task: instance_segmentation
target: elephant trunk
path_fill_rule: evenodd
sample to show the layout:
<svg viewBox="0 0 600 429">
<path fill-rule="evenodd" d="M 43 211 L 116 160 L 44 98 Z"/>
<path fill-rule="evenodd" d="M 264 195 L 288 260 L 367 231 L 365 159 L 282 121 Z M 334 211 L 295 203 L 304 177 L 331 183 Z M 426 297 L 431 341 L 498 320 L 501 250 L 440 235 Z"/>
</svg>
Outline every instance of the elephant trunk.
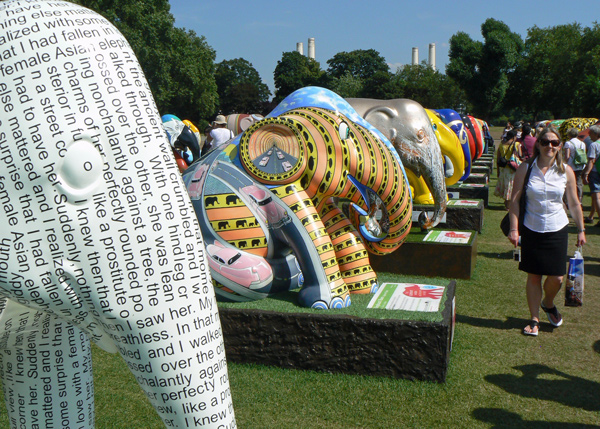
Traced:
<svg viewBox="0 0 600 429">
<path fill-rule="evenodd" d="M 393 144 L 397 151 L 402 154 L 402 159 L 404 166 L 410 170 L 417 176 L 422 176 L 434 199 L 434 212 L 432 217 L 428 218 L 427 214 L 423 211 L 419 216 L 419 225 L 422 230 L 430 229 L 434 227 L 438 224 L 445 213 L 447 198 L 443 157 L 435 134 L 431 131 L 430 133 L 424 132 L 422 147 L 429 149 L 427 151 L 414 149 L 413 145 L 410 141 L 406 142 L 398 136 L 393 140 Z"/>
<path fill-rule="evenodd" d="M 447 193 L 443 170 L 430 171 L 424 172 L 423 177 L 434 199 L 434 209 L 432 217 L 428 218 L 425 212 L 420 213 L 419 218 L 419 224 L 422 230 L 431 229 L 437 225 L 445 214 L 447 205 Z"/>
</svg>

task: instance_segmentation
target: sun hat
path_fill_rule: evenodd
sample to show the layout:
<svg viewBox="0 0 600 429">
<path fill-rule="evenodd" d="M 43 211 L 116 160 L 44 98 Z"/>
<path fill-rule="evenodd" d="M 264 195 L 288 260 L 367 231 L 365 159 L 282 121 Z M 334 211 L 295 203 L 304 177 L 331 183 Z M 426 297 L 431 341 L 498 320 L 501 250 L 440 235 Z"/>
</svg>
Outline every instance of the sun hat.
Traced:
<svg viewBox="0 0 600 429">
<path fill-rule="evenodd" d="M 215 124 L 224 125 L 222 124 L 227 124 L 227 120 L 226 120 L 225 116 L 221 115 L 217 115 L 214 121 Z"/>
</svg>

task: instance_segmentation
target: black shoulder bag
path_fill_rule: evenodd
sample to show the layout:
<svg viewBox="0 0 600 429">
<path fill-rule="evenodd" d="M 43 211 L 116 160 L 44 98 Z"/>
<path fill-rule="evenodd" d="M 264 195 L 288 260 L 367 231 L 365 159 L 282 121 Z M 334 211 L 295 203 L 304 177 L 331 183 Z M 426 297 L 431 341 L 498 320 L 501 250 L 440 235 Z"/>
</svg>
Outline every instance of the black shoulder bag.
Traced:
<svg viewBox="0 0 600 429">
<path fill-rule="evenodd" d="M 531 173 L 533 162 L 528 165 L 527 172 L 524 181 L 522 191 L 520 196 L 519 205 L 519 212 L 518 227 L 519 235 L 521 235 L 522 231 L 525 213 L 526 207 L 526 191 L 528 187 L 529 179 Z M 504 235 L 508 236 L 510 229 L 510 223 L 509 216 L 508 212 L 501 221 L 500 227 Z"/>
</svg>

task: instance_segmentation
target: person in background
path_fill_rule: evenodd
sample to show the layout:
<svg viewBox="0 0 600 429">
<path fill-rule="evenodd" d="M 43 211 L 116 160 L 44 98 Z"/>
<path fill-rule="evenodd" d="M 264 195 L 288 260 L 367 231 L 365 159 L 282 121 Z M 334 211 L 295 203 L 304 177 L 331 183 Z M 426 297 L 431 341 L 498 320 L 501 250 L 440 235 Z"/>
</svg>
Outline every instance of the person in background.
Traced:
<svg viewBox="0 0 600 429">
<path fill-rule="evenodd" d="M 567 163 L 573 170 L 575 175 L 578 199 L 581 203 L 583 194 L 583 189 L 582 174 L 586 163 L 582 164 L 576 159 L 577 151 L 581 151 L 586 152 L 586 144 L 577 137 L 579 132 L 576 128 L 570 128 L 567 132 L 567 137 L 570 139 L 564 143 L 564 153 Z"/>
<path fill-rule="evenodd" d="M 515 131 L 510 129 L 498 147 L 496 156 L 497 164 L 497 173 L 498 179 L 494 194 L 504 199 L 506 208 L 508 209 L 513 188 L 513 183 L 516 171 L 512 169 L 509 165 L 503 166 L 498 165 L 498 161 L 502 157 L 508 160 L 514 152 L 519 158 L 521 157 L 520 146 L 516 140 Z"/>
<path fill-rule="evenodd" d="M 212 129 L 207 137 L 205 144 L 202 151 L 202 156 L 207 152 L 214 147 L 217 147 L 235 137 L 232 131 L 226 128 L 227 122 L 226 117 L 222 115 L 218 115 L 215 119 L 212 124 Z"/>
<path fill-rule="evenodd" d="M 522 130 L 522 135 L 520 139 L 517 140 L 521 143 L 522 160 L 526 161 L 528 159 L 532 157 L 535 143 L 536 139 L 531 134 L 531 128 L 530 124 L 524 124 Z"/>
<path fill-rule="evenodd" d="M 592 199 L 592 207 L 591 212 L 586 221 L 589 223 L 593 222 L 593 216 L 595 212 L 600 214 L 600 174 L 597 163 L 600 156 L 600 125 L 594 125 L 589 128 L 589 136 L 592 142 L 588 147 L 587 155 L 588 159 L 588 162 L 582 173 L 582 177 L 583 183 L 588 184 Z M 600 221 L 595 225 L 600 227 Z"/>
<path fill-rule="evenodd" d="M 520 139 L 522 134 L 522 122 L 516 121 L 518 122 L 515 122 L 513 131 L 515 131 L 517 140 L 518 139 Z"/>
<path fill-rule="evenodd" d="M 510 228 L 508 236 L 509 241 L 516 247 L 520 244 L 522 249 L 519 270 L 527 272 L 526 295 L 531 319 L 523 330 L 523 334 L 537 337 L 539 329 L 539 312 L 540 306 L 547 315 L 549 322 L 556 327 L 561 326 L 563 320 L 554 303 L 554 299 L 560 289 L 566 268 L 568 245 L 568 218 L 564 208 L 563 197 L 566 191 L 570 211 L 578 230 L 576 246 L 581 246 L 586 243 L 582 209 L 577 199 L 575 176 L 571 168 L 563 162 L 562 145 L 559 134 L 555 127 L 549 126 L 542 131 L 536 140 L 533 157 L 519 167 L 517 171 L 509 210 Z M 519 202 L 524 185 L 525 177 L 530 166 L 531 171 L 526 192 L 526 203 L 523 224 L 520 233 L 518 226 L 520 206 Z M 542 279 L 545 275 L 545 279 L 542 287 Z"/>
<path fill-rule="evenodd" d="M 506 136 L 507 132 L 513 129 L 513 127 L 511 123 L 509 122 L 508 121 L 505 127 L 501 136 L 501 139 L 504 139 Z"/>
<path fill-rule="evenodd" d="M 534 136 L 535 137 L 537 138 L 541 132 L 545 127 L 546 126 L 542 123 L 541 123 L 537 125 L 535 129 Z"/>
</svg>

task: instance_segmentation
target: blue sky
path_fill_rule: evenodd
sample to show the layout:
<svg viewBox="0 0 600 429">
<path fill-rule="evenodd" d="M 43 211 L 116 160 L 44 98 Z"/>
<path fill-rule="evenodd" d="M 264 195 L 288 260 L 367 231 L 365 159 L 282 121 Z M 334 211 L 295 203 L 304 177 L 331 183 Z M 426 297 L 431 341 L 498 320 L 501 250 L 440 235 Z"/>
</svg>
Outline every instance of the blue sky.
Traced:
<svg viewBox="0 0 600 429">
<path fill-rule="evenodd" d="M 386 0 L 374 1 L 362 0 L 356 1 L 312 0 L 290 1 L 286 0 L 242 1 L 170 0 L 171 12 L 175 17 L 177 26 L 192 30 L 206 38 L 207 42 L 216 52 L 216 62 L 242 57 L 251 63 L 274 93 L 273 72 L 283 52 L 295 51 L 297 42 L 303 42 L 305 56 L 308 51 L 308 38 L 315 37 L 315 58 L 325 71 L 329 59 L 339 52 L 360 49 L 375 49 L 385 58 L 393 71 L 400 66 L 411 63 L 413 46 L 419 48 L 419 61 L 428 60 L 429 43 L 436 43 L 436 66 L 443 72 L 448 61 L 448 42 L 451 36 L 460 31 L 467 32 L 473 39 L 482 40 L 480 26 L 489 16 L 502 21 L 525 39 L 528 29 L 535 25 L 542 28 L 576 22 L 588 27 L 600 18 L 600 0 L 573 0 L 566 2 L 562 0 L 454 1 L 423 0 L 419 1 Z"/>
</svg>

